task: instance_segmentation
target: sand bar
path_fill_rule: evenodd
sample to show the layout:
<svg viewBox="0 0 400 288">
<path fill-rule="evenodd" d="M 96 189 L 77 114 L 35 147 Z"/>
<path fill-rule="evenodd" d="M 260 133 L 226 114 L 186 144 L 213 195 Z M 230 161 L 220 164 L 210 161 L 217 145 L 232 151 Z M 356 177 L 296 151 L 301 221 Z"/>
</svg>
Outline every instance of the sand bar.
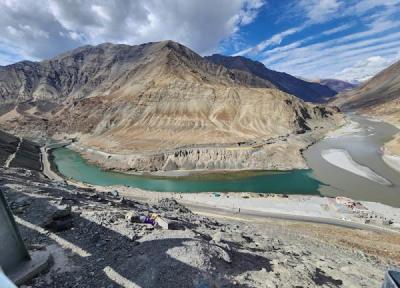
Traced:
<svg viewBox="0 0 400 288">
<path fill-rule="evenodd" d="M 333 165 L 345 170 L 362 177 L 378 183 L 384 185 L 391 185 L 391 182 L 379 175 L 369 168 L 361 165 L 353 160 L 350 154 L 346 150 L 342 149 L 328 149 L 321 151 L 321 155 L 325 160 Z"/>
<path fill-rule="evenodd" d="M 383 154 L 382 158 L 387 165 L 393 169 L 399 172 L 400 172 L 400 156 L 391 155 L 387 154 Z"/>
</svg>

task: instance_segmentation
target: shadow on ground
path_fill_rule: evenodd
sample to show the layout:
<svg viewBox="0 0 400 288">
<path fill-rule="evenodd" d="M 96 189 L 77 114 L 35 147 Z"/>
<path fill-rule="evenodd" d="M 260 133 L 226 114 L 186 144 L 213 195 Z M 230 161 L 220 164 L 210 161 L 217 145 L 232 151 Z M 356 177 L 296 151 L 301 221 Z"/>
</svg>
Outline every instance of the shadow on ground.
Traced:
<svg viewBox="0 0 400 288">
<path fill-rule="evenodd" d="M 224 249 L 209 241 L 209 237 L 205 237 L 193 230 L 195 225 L 188 229 L 176 231 L 166 230 L 148 230 L 144 227 L 144 233 L 135 237 L 128 237 L 103 225 L 83 217 L 78 212 L 72 212 L 72 228 L 54 234 L 85 251 L 89 256 L 83 257 L 69 250 L 65 250 L 68 256 L 65 265 L 72 269 L 61 269 L 58 273 L 52 269 L 48 275 L 40 277 L 34 283 L 36 287 L 116 287 L 121 286 L 132 287 L 239 287 L 233 278 L 247 271 L 257 271 L 263 269 L 272 271 L 269 259 L 254 254 L 238 251 L 235 247 L 231 249 Z M 63 197 L 69 199 L 80 207 L 90 207 L 96 213 L 104 210 L 104 205 L 93 205 L 93 200 L 81 195 L 72 195 L 65 191 L 42 187 L 39 195 L 33 194 L 29 195 L 11 190 L 6 192 L 8 199 L 11 203 L 22 202 L 27 203 L 24 209 L 19 209 L 17 217 L 41 227 L 48 217 L 47 207 L 54 207 L 54 203 Z M 19 224 L 25 243 L 30 244 L 57 244 L 50 232 L 43 234 Z M 104 198 L 99 200 L 104 203 Z"/>
</svg>

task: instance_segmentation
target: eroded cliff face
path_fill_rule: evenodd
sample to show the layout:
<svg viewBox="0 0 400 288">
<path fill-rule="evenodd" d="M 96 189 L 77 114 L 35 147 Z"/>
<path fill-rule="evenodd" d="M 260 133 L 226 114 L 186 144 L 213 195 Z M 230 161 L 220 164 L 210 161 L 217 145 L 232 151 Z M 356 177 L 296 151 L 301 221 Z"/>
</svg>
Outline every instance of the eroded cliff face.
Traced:
<svg viewBox="0 0 400 288">
<path fill-rule="evenodd" d="M 307 104 L 294 97 L 274 89 L 214 87 L 198 87 L 199 91 L 187 100 L 180 89 L 172 90 L 168 88 L 164 96 L 156 101 L 147 101 L 143 104 L 128 102 L 106 104 L 106 100 L 102 98 L 103 103 L 94 105 L 104 109 L 93 114 L 93 109 L 86 109 L 87 105 L 93 105 L 94 98 L 87 99 L 88 104 L 80 104 L 59 113 L 54 119 L 54 133 L 58 134 L 66 129 L 68 135 L 79 131 L 77 146 L 82 148 L 84 157 L 100 164 L 104 167 L 127 171 L 166 171 L 180 169 L 190 170 L 197 169 L 276 169 L 305 168 L 306 166 L 300 151 L 324 135 L 327 130 L 335 128 L 342 120 L 342 116 L 333 109 Z M 153 98 L 146 93 L 154 94 L 151 88 L 141 97 Z M 92 111 L 88 116 L 84 111 Z"/>
<path fill-rule="evenodd" d="M 307 103 L 274 87 L 270 82 L 246 72 L 230 70 L 205 60 L 189 49 L 175 42 L 168 41 L 135 46 L 105 44 L 95 47 L 84 47 L 42 63 L 30 81 L 36 83 L 29 86 L 13 84 L 1 90 L 5 104 L 14 101 L 16 105 L 4 110 L 0 118 L 0 123 L 9 128 L 28 133 L 35 131 L 54 137 L 76 137 L 77 143 L 89 160 L 101 162 L 107 168 L 142 171 L 185 169 L 270 169 L 301 168 L 306 167 L 300 151 L 324 133 L 340 124 L 343 119 L 336 109 Z M 53 90 L 41 98 L 37 93 L 50 83 Z M 17 98 L 11 96 L 17 89 L 20 93 Z M 43 74 L 44 66 L 47 74 Z"/>
<path fill-rule="evenodd" d="M 183 170 L 238 170 L 242 169 L 263 170 L 286 170 L 295 168 L 300 169 L 307 167 L 302 157 L 300 152 L 305 143 L 301 138 L 291 138 L 288 140 L 271 140 L 270 144 L 261 145 L 233 145 L 221 147 L 212 147 L 214 146 L 191 148 L 183 147 L 161 152 L 153 153 L 155 154 L 147 153 L 125 154 L 127 155 L 105 153 L 82 146 L 78 143 L 71 146 L 71 148 L 80 153 L 89 161 L 107 169 L 113 169 L 126 172 L 149 172 Z"/>
</svg>

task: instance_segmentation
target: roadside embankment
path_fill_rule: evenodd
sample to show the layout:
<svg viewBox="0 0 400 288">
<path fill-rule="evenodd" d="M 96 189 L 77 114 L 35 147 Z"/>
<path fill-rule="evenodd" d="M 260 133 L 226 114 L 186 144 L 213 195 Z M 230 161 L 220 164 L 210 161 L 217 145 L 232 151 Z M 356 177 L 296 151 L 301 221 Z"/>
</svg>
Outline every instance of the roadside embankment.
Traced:
<svg viewBox="0 0 400 288">
<path fill-rule="evenodd" d="M 0 165 L 8 167 L 15 167 L 24 168 L 32 170 L 40 171 L 42 167 L 41 160 L 40 146 L 26 139 L 20 138 L 7 133 L 0 130 Z"/>
<path fill-rule="evenodd" d="M 90 187 L 105 193 L 110 193 L 116 191 L 121 195 L 129 199 L 134 199 L 149 202 L 156 202 L 161 199 L 166 198 L 171 198 L 175 199 L 194 210 L 214 211 L 215 213 L 224 212 L 233 215 L 249 215 L 282 219 L 286 219 L 330 224 L 352 228 L 368 230 L 379 230 L 400 231 L 400 208 L 397 208 L 378 203 L 363 201 L 357 201 L 344 197 L 338 197 L 334 198 L 302 195 L 290 195 L 268 194 L 250 193 L 246 192 L 240 193 L 235 192 L 229 193 L 180 193 L 147 191 L 136 188 L 121 186 L 114 186 L 106 187 L 102 186 L 86 185 L 79 183 L 80 187 Z M 70 184 L 74 184 L 74 182 L 66 181 Z"/>
<path fill-rule="evenodd" d="M 41 156 L 43 168 L 43 174 L 53 181 L 65 182 L 65 180 L 59 175 L 55 172 L 53 170 L 51 167 L 51 163 L 50 163 L 48 150 L 50 149 L 45 146 L 44 146 L 40 148 L 41 154 L 43 156 Z"/>
</svg>

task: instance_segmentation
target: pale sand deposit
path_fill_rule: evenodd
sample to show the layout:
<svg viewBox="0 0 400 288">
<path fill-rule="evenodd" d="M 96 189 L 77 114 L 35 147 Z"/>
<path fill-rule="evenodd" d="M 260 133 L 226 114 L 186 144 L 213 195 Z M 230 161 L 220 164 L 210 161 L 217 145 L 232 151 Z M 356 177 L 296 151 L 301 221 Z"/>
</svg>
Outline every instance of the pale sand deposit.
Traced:
<svg viewBox="0 0 400 288">
<path fill-rule="evenodd" d="M 328 132 L 325 137 L 328 138 L 336 138 L 350 135 L 361 132 L 364 130 L 360 127 L 360 124 L 354 121 L 346 120 L 347 123 L 341 127 L 333 131 Z"/>
<path fill-rule="evenodd" d="M 400 133 L 397 133 L 392 140 L 386 143 L 385 144 L 382 148 L 382 158 L 387 165 L 393 169 L 399 172 L 400 172 Z"/>
<path fill-rule="evenodd" d="M 350 154 L 346 150 L 340 149 L 329 149 L 321 151 L 321 155 L 325 160 L 333 165 L 345 170 L 383 185 L 391 185 L 391 182 L 379 175 L 369 168 L 361 165 L 353 160 Z"/>
<path fill-rule="evenodd" d="M 400 156 L 391 155 L 387 154 L 383 154 L 382 158 L 387 165 L 393 169 L 399 172 L 400 172 Z"/>
</svg>

